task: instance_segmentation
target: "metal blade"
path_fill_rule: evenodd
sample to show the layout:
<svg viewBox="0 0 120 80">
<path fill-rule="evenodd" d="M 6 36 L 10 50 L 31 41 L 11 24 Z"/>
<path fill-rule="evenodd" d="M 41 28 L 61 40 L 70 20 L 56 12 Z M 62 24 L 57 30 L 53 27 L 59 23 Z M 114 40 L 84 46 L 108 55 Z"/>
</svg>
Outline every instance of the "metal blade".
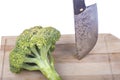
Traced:
<svg viewBox="0 0 120 80">
<path fill-rule="evenodd" d="M 85 56 L 92 50 L 96 43 L 98 36 L 98 20 L 97 9 L 97 5 L 95 4 L 89 6 L 85 8 L 82 6 L 83 7 L 78 7 L 78 5 L 82 5 L 80 4 L 84 5 L 84 3 L 80 3 L 81 1 L 85 2 L 82 0 L 73 0 L 74 4 L 74 12 L 75 28 L 75 35 L 76 51 L 75 56 L 79 59 L 83 58 Z M 83 8 L 83 10 L 81 13 L 80 9 Z"/>
</svg>

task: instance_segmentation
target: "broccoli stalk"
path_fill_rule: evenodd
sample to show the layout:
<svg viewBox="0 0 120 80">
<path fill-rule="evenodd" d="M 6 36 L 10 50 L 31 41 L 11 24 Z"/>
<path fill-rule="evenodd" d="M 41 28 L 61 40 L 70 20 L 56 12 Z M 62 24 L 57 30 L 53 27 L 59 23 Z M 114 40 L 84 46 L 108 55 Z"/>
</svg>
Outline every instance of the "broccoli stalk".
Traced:
<svg viewBox="0 0 120 80">
<path fill-rule="evenodd" d="M 52 55 L 52 51 L 53 52 L 55 48 L 55 44 L 56 42 L 60 37 L 60 32 L 56 29 L 52 27 L 48 27 L 44 28 L 37 26 L 34 27 L 29 29 L 28 29 L 24 31 L 23 32 L 17 39 L 15 47 L 11 52 L 9 57 L 10 65 L 10 70 L 15 73 L 19 73 L 20 72 L 24 69 L 31 71 L 38 70 L 40 70 L 45 77 L 49 79 L 47 80 L 61 80 L 60 76 L 59 75 L 56 71 L 54 65 L 54 59 Z"/>
</svg>

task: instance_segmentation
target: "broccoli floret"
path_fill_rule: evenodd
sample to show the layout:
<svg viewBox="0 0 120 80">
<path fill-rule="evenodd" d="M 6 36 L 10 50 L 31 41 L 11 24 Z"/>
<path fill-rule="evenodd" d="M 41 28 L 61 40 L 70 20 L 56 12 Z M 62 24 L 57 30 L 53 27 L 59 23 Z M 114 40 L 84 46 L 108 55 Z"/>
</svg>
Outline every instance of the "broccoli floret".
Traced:
<svg viewBox="0 0 120 80">
<path fill-rule="evenodd" d="M 58 39 L 59 39 L 61 35 L 59 31 L 56 29 L 52 27 L 47 27 L 43 28 L 40 26 L 36 26 L 34 27 L 33 27 L 29 29 L 24 30 L 23 33 L 20 34 L 17 38 L 15 48 L 11 51 L 9 56 L 10 68 L 11 72 L 15 73 L 19 73 L 20 72 L 24 69 L 32 71 L 35 70 L 40 70 L 47 79 L 48 77 L 48 80 L 61 80 L 60 76 L 59 75 L 56 71 L 54 65 L 54 59 L 51 53 L 53 52 L 55 48 L 55 44 Z"/>
</svg>

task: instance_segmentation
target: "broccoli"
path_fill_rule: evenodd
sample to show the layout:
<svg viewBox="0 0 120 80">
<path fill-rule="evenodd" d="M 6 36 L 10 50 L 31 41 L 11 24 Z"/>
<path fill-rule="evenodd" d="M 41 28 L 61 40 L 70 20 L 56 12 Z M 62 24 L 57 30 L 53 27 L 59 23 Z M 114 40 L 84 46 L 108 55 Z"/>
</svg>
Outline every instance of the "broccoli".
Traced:
<svg viewBox="0 0 120 80">
<path fill-rule="evenodd" d="M 38 70 L 40 70 L 45 77 L 49 79 L 47 80 L 61 80 L 61 78 L 57 72 L 56 71 L 54 65 L 54 59 L 51 53 L 53 52 L 55 48 L 55 44 L 58 39 L 59 39 L 61 35 L 59 31 L 56 29 L 52 27 L 47 27 L 43 28 L 40 26 L 35 26 L 29 29 L 24 30 L 17 38 L 16 43 L 14 48 L 10 53 L 9 57 L 10 67 L 10 71 L 14 73 L 18 73 L 22 71 L 23 69 L 31 71 Z"/>
</svg>

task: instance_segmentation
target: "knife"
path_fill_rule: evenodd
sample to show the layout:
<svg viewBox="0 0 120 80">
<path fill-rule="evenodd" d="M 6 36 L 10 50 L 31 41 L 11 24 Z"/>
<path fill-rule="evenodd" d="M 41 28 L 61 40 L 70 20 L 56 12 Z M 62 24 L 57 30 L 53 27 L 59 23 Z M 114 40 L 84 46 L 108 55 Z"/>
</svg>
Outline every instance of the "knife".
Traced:
<svg viewBox="0 0 120 80">
<path fill-rule="evenodd" d="M 77 59 L 81 59 L 87 55 L 94 47 L 97 41 L 98 35 L 98 20 L 97 5 L 96 3 L 88 6 L 85 5 L 85 1 L 83 0 L 73 0 L 74 17 L 75 37 L 76 52 L 74 55 Z"/>
</svg>

